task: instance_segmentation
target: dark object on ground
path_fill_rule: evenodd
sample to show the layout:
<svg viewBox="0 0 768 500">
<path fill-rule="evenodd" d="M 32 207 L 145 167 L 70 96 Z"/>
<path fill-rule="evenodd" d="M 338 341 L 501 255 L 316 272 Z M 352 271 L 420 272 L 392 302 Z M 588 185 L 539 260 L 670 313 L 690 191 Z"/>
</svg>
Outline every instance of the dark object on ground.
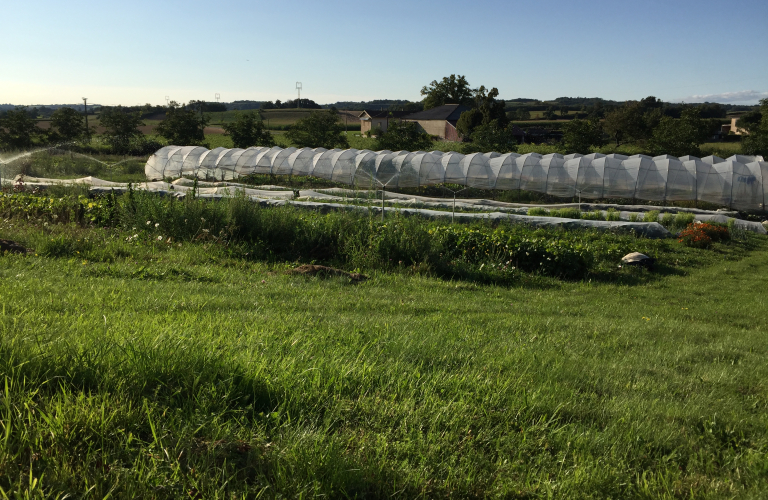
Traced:
<svg viewBox="0 0 768 500">
<path fill-rule="evenodd" d="M 26 248 L 21 245 L 11 240 L 0 239 L 0 254 L 7 252 L 12 253 L 18 253 L 22 254 L 27 253 L 31 253 L 34 251 Z"/>
<path fill-rule="evenodd" d="M 655 259 L 653 258 L 638 252 L 634 252 L 624 256 L 622 259 L 622 264 L 630 266 L 643 267 L 647 269 L 652 269 L 655 263 Z"/>
<path fill-rule="evenodd" d="M 368 276 L 358 273 L 350 273 L 342 270 L 320 265 L 302 265 L 289 271 L 290 274 L 301 274 L 307 276 L 317 276 L 321 277 L 336 276 L 343 276 L 348 278 L 354 282 L 359 282 L 368 279 Z"/>
</svg>

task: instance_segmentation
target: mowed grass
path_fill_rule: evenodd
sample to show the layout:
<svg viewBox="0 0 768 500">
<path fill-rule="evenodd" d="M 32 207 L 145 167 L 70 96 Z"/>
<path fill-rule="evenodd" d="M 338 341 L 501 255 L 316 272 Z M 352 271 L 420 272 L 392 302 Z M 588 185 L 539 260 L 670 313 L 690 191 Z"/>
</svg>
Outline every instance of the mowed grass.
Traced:
<svg viewBox="0 0 768 500">
<path fill-rule="evenodd" d="M 80 257 L 0 256 L 0 485 L 5 495 L 146 498 L 385 498 L 553 498 L 760 498 L 768 486 L 767 333 L 768 242 L 756 237 L 740 252 L 701 249 L 698 261 L 674 275 L 642 280 L 637 286 L 537 280 L 510 287 L 485 286 L 406 273 L 371 273 L 371 279 L 355 286 L 342 279 L 323 280 L 286 274 L 291 263 L 262 263 L 231 257 L 226 247 L 210 243 L 182 243 L 164 251 L 124 242 L 125 234 L 115 233 L 110 245 L 115 261 L 94 263 Z M 0 226 L 0 237 L 38 242 L 51 230 L 15 222 Z M 71 228 L 72 239 L 93 238 L 96 230 Z"/>
</svg>

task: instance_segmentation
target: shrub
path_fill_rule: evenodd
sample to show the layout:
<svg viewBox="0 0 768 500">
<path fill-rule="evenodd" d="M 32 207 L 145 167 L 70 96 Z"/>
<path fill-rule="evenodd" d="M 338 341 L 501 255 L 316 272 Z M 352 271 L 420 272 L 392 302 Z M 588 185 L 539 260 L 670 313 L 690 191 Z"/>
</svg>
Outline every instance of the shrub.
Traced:
<svg viewBox="0 0 768 500">
<path fill-rule="evenodd" d="M 643 218 L 643 222 L 659 222 L 660 211 L 656 210 L 655 210 L 650 211 L 645 213 Z"/>
<path fill-rule="evenodd" d="M 546 209 L 541 207 L 533 207 L 528 209 L 527 215 L 532 216 L 549 216 L 550 212 Z"/>
<path fill-rule="evenodd" d="M 693 223 L 695 219 L 695 215 L 691 213 L 680 212 L 675 216 L 674 227 L 679 228 L 684 228 Z"/>
<path fill-rule="evenodd" d="M 673 214 L 669 213 L 664 213 L 662 216 L 660 223 L 666 228 L 670 228 L 674 225 L 675 217 Z"/>
<path fill-rule="evenodd" d="M 604 218 L 602 211 L 598 210 L 593 210 L 595 211 L 583 212 L 581 214 L 581 219 L 590 220 L 605 220 L 605 216 Z"/>
<path fill-rule="evenodd" d="M 730 235 L 727 226 L 708 223 L 695 223 L 689 225 L 687 228 L 680 232 L 678 241 L 686 246 L 698 248 L 709 248 L 712 242 L 730 240 Z"/>
<path fill-rule="evenodd" d="M 574 219 L 580 219 L 582 213 L 579 209 L 575 208 L 567 207 L 568 208 L 563 208 L 550 211 L 550 216 L 555 217 Z"/>
</svg>

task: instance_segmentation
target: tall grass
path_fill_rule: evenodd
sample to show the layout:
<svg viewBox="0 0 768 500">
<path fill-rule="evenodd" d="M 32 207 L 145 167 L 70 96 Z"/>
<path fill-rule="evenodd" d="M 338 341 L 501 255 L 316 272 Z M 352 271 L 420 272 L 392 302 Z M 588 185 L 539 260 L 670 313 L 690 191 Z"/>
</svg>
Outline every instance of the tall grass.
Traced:
<svg viewBox="0 0 768 500">
<path fill-rule="evenodd" d="M 390 270 L 409 268 L 440 277 L 484 282 L 513 283 L 526 273 L 568 279 L 620 280 L 626 278 L 613 267 L 626 252 L 639 251 L 658 257 L 683 250 L 671 241 L 648 240 L 628 234 L 616 234 L 586 230 L 539 229 L 506 223 L 495 225 L 482 221 L 469 225 L 454 225 L 401 216 L 391 216 L 383 222 L 377 217 L 355 212 L 332 212 L 325 214 L 289 207 L 264 207 L 239 197 L 213 202 L 188 197 L 182 200 L 131 190 L 127 194 L 90 199 L 84 196 L 53 198 L 42 195 L 17 193 L 0 196 L 0 216 L 52 226 L 72 222 L 86 226 L 92 225 L 118 231 L 132 245 L 149 244 L 154 251 L 161 252 L 176 244 L 196 242 L 217 245 L 230 255 L 253 260 L 307 262 L 320 262 L 351 269 Z M 112 261 L 119 257 L 109 242 L 91 246 L 55 238 L 45 238 L 32 244 L 40 254 L 54 256 L 87 256 L 91 260 Z M 576 218 L 598 215 L 564 208 L 548 215 Z"/>
</svg>

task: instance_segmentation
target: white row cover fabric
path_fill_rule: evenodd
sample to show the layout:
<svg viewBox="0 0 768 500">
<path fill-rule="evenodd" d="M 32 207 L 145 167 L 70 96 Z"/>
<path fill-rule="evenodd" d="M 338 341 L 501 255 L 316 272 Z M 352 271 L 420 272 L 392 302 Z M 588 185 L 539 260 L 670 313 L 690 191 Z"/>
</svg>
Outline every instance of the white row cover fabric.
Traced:
<svg viewBox="0 0 768 500">
<path fill-rule="evenodd" d="M 637 155 L 628 157 L 617 154 L 562 155 L 558 154 L 476 153 L 465 155 L 456 152 L 424 151 L 384 151 L 265 147 L 238 149 L 167 146 L 159 150 L 148 159 L 145 169 L 146 177 L 151 180 L 184 177 L 196 177 L 202 179 L 229 180 L 253 174 L 312 176 L 344 184 L 372 188 L 396 188 L 428 186 L 446 183 L 484 189 L 521 190 L 544 193 L 557 197 L 593 199 L 616 198 L 659 201 L 704 201 L 741 210 L 764 210 L 768 201 L 768 164 L 760 157 L 736 155 L 727 159 L 711 156 L 705 158 Z"/>
</svg>

